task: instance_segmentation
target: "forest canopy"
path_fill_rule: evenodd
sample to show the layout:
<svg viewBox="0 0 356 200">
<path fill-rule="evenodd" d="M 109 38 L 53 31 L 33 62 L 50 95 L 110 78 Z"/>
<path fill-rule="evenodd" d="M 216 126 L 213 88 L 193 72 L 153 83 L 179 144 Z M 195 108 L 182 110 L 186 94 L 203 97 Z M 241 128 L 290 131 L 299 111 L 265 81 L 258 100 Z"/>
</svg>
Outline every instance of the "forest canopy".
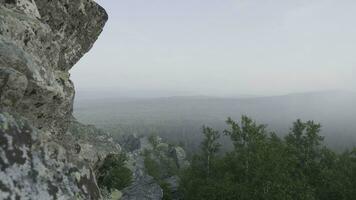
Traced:
<svg viewBox="0 0 356 200">
<path fill-rule="evenodd" d="M 303 122 L 299 119 L 295 122 L 287 135 L 282 138 L 271 132 L 267 132 L 265 125 L 260 125 L 244 115 L 239 123 L 230 118 L 226 121 L 228 128 L 221 133 L 209 127 L 203 127 L 204 140 L 201 144 L 201 151 L 193 156 L 190 167 L 182 173 L 181 190 L 184 195 L 184 199 L 226 200 L 275 199 L 312 200 L 316 199 L 329 200 L 352 199 L 356 196 L 356 149 L 339 153 L 334 152 L 323 144 L 323 138 L 319 134 L 322 126 L 312 121 Z M 228 136 L 233 144 L 233 150 L 225 153 L 219 152 L 220 146 L 218 138 L 223 135 Z"/>
</svg>

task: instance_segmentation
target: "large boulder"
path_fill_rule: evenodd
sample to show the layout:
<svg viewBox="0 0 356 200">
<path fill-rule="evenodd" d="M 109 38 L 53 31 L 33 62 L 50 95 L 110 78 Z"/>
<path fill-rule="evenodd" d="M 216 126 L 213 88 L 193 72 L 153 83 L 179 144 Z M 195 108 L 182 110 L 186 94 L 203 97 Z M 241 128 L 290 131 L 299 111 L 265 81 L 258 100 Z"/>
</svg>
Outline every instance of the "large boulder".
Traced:
<svg viewBox="0 0 356 200">
<path fill-rule="evenodd" d="M 121 138 L 119 142 L 126 153 L 128 157 L 127 166 L 133 173 L 133 180 L 130 186 L 122 190 L 122 200 L 161 200 L 163 197 L 163 190 L 154 178 L 148 174 L 146 169 L 144 160 L 145 158 L 143 154 L 147 150 L 152 150 L 153 148 L 149 141 L 147 137 L 140 137 L 136 135 L 126 135 Z"/>
<path fill-rule="evenodd" d="M 131 165 L 131 170 L 133 171 L 133 175 L 134 179 L 131 185 L 122 191 L 123 197 L 122 195 L 122 200 L 161 200 L 163 197 L 163 190 L 154 178 L 147 174 L 145 167 L 144 161 L 144 157 L 142 155 L 143 152 L 139 150 L 134 150 L 136 151 L 128 153 L 129 159 L 129 165 Z"/>
<path fill-rule="evenodd" d="M 177 147 L 172 147 L 170 150 L 171 155 L 174 159 L 178 168 L 183 169 L 188 167 L 189 166 L 189 162 L 187 161 L 186 154 L 185 150 L 181 147 L 179 146 L 175 146 Z"/>
<path fill-rule="evenodd" d="M 19 199 L 23 200 L 42 199 L 100 199 L 100 192 L 96 184 L 95 176 L 90 168 L 85 165 L 76 165 L 68 161 L 65 148 L 53 141 L 49 133 L 46 133 L 34 128 L 23 118 L 5 113 L 0 113 L 0 199 Z"/>
<path fill-rule="evenodd" d="M 108 16 L 103 8 L 91 0 L 58 0 L 54 1 L 42 0 L 35 0 L 43 23 L 48 24 L 51 29 L 56 35 L 55 40 L 60 44 L 59 51 L 59 55 L 57 66 L 59 70 L 67 71 L 73 67 L 85 53 L 89 51 L 101 32 L 108 18 Z"/>
<path fill-rule="evenodd" d="M 116 154 L 121 152 L 121 148 L 119 144 L 116 144 L 111 136 L 106 132 L 91 125 L 86 125 L 82 124 L 74 119 L 72 119 L 67 133 L 65 134 L 64 139 L 67 142 L 64 145 L 69 152 L 71 156 L 69 158 L 74 162 L 78 161 L 87 163 L 91 166 L 95 166 L 101 161 L 105 159 L 108 155 L 112 154 Z"/>
<path fill-rule="evenodd" d="M 189 166 L 189 162 L 187 160 L 185 150 L 181 147 L 166 143 L 158 136 L 143 136 L 139 137 L 135 135 L 128 135 L 126 136 L 122 136 L 120 143 L 124 151 L 126 151 L 129 158 L 127 165 L 133 171 L 134 179 L 131 185 L 121 191 L 123 200 L 159 200 L 164 198 L 164 192 L 171 193 L 167 195 L 174 199 L 182 199 L 179 189 L 179 183 L 180 181 L 178 177 L 179 171 L 184 169 Z M 149 163 L 155 163 L 148 166 L 145 165 Z M 165 191 L 161 188 L 167 189 Z"/>
<path fill-rule="evenodd" d="M 11 8 L 15 8 L 19 10 L 20 10 L 28 15 L 33 17 L 36 18 L 40 18 L 39 12 L 36 5 L 35 1 L 29 0 L 0 0 L 0 4 L 6 7 Z"/>
<path fill-rule="evenodd" d="M 128 135 L 123 135 L 119 140 L 119 142 L 122 148 L 129 152 L 134 152 L 132 151 L 139 150 L 141 147 L 141 141 L 139 137 L 136 137 L 138 136 L 134 134 L 130 134 Z"/>
<path fill-rule="evenodd" d="M 74 87 L 68 71 L 91 47 L 103 29 L 104 25 L 108 18 L 105 10 L 91 0 L 58 0 L 54 1 L 42 0 L 0 0 L 0 109 L 18 113 L 27 118 L 37 128 L 50 131 L 54 134 L 60 135 L 66 132 L 73 107 Z"/>
<path fill-rule="evenodd" d="M 92 167 L 96 161 L 95 155 L 96 149 L 95 142 L 101 142 L 102 154 L 116 150 L 113 145 L 105 145 L 107 141 L 111 144 L 108 136 L 101 135 L 97 138 L 85 136 L 93 132 L 87 127 L 79 129 L 88 133 L 71 136 L 68 130 L 72 123 L 73 100 L 75 92 L 68 70 L 91 48 L 101 32 L 108 18 L 105 10 L 91 0 L 0 0 L 0 170 L 0 199 L 100 199 L 101 195 L 95 179 Z"/>
</svg>

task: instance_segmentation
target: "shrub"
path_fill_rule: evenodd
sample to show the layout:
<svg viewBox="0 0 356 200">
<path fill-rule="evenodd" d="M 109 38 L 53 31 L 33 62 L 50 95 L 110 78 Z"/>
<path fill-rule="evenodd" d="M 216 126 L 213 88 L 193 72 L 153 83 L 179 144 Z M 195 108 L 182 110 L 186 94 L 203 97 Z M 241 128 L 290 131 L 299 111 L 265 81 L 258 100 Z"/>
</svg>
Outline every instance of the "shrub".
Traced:
<svg viewBox="0 0 356 200">
<path fill-rule="evenodd" d="M 114 189 L 120 190 L 128 186 L 129 186 L 132 181 L 132 172 L 126 166 L 125 168 L 125 163 L 127 159 L 127 156 L 123 153 L 119 154 L 111 154 L 105 158 L 105 159 L 102 164 L 97 170 L 97 180 L 99 187 L 103 188 L 107 188 L 110 192 Z"/>
<path fill-rule="evenodd" d="M 148 174 L 154 178 L 158 180 L 160 179 L 160 167 L 158 163 L 154 160 L 151 157 L 150 153 L 146 153 L 145 155 L 144 162 L 145 167 Z"/>
</svg>

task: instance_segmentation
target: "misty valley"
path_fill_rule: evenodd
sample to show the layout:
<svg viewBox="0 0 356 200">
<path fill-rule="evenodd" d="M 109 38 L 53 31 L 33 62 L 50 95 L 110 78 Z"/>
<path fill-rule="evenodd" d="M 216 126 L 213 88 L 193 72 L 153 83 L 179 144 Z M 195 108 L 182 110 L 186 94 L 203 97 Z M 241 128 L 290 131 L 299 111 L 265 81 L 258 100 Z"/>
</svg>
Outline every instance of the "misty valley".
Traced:
<svg viewBox="0 0 356 200">
<path fill-rule="evenodd" d="M 326 144 L 334 150 L 341 151 L 356 145 L 355 124 L 356 109 L 354 105 L 356 101 L 356 92 L 334 91 L 293 94 L 281 96 L 246 98 L 218 98 L 201 96 L 156 98 L 128 98 L 111 96 L 115 91 L 101 94 L 101 98 L 97 98 L 97 92 L 78 93 L 75 103 L 75 110 L 74 114 L 80 121 L 95 125 L 109 132 L 114 136 L 129 134 L 145 135 L 156 134 L 173 143 L 182 143 L 191 150 L 196 150 L 202 140 L 201 129 L 204 124 L 219 130 L 226 128 L 225 122 L 229 116 L 237 121 L 243 115 L 249 116 L 261 124 L 268 125 L 267 129 L 281 136 L 288 134 L 293 122 L 298 119 L 305 120 L 312 120 L 322 125 L 321 134 L 325 139 Z"/>
<path fill-rule="evenodd" d="M 356 200 L 356 194 L 356 44 L 356 1 L 348 0 L 223 0 L 181 0 L 177 1 L 153 0 L 0 0 L 0 200 Z"/>
<path fill-rule="evenodd" d="M 106 131 L 125 148 L 130 149 L 134 138 L 147 140 L 151 147 L 143 151 L 145 170 L 158 181 L 163 190 L 163 199 L 232 199 L 351 199 L 355 196 L 356 152 L 353 148 L 356 144 L 356 126 L 354 122 L 356 94 L 352 92 L 338 91 L 326 91 L 266 97 L 221 98 L 203 96 L 154 98 L 131 98 L 96 96 L 97 92 L 87 92 L 82 96 L 78 94 L 74 113 L 78 120 L 97 126 Z M 187 164 L 176 164 L 169 157 L 171 151 L 176 152 L 178 147 L 184 152 L 181 156 Z M 172 184 L 172 176 L 175 183 L 178 179 L 179 186 Z"/>
</svg>

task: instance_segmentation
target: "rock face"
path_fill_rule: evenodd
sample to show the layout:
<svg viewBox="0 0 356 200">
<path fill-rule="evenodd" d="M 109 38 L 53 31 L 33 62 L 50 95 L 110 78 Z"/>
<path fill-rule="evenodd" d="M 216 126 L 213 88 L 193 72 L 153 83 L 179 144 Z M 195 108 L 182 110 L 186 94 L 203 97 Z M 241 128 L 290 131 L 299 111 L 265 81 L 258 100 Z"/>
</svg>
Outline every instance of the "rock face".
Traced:
<svg viewBox="0 0 356 200">
<path fill-rule="evenodd" d="M 101 196 L 91 169 L 91 164 L 96 161 L 85 158 L 92 157 L 92 152 L 86 151 L 83 146 L 92 144 L 93 138 L 83 137 L 77 138 L 68 136 L 68 128 L 73 124 L 72 115 L 73 101 L 75 90 L 68 71 L 90 49 L 102 30 L 108 18 L 105 10 L 91 0 L 0 0 L 0 169 L 0 199 L 100 199 Z M 97 141 L 105 141 L 110 140 L 105 136 L 101 135 Z M 104 154 L 110 149 L 103 149 Z"/>
<path fill-rule="evenodd" d="M 58 0 L 54 1 L 42 0 L 1 0 L 0 11 L 0 86 L 1 90 L 0 95 L 1 100 L 0 107 L 6 111 L 19 113 L 28 119 L 37 128 L 46 130 L 59 135 L 66 132 L 72 111 L 74 94 L 73 84 L 70 80 L 68 70 L 90 49 L 100 33 L 108 17 L 105 11 L 92 0 Z"/>
<path fill-rule="evenodd" d="M 35 0 L 41 17 L 42 22 L 49 25 L 52 31 L 56 33 L 56 41 L 60 44 L 59 52 L 58 69 L 65 71 L 68 71 L 85 53 L 89 51 L 99 35 L 108 18 L 106 11 L 93 1 L 83 0 L 58 0 L 51 3 L 47 0 Z"/>
<path fill-rule="evenodd" d="M 162 189 L 154 178 L 147 174 L 144 162 L 144 158 L 143 153 L 146 149 L 152 149 L 152 145 L 149 142 L 147 138 L 140 138 L 133 136 L 128 136 L 127 138 L 133 146 L 125 146 L 132 151 L 128 152 L 129 160 L 129 167 L 133 171 L 133 175 L 134 179 L 132 184 L 121 192 L 123 193 L 122 200 L 159 200 L 163 198 L 163 191 Z"/>
<path fill-rule="evenodd" d="M 178 147 L 172 147 L 170 150 L 171 155 L 174 159 L 178 168 L 185 168 L 189 166 L 189 162 L 187 161 L 186 156 L 185 150 L 181 147 L 177 146 Z"/>
<path fill-rule="evenodd" d="M 186 158 L 186 154 L 184 149 L 180 147 L 168 144 L 163 142 L 162 138 L 157 136 L 143 137 L 139 137 L 132 135 L 123 136 L 120 143 L 124 150 L 126 150 L 129 157 L 128 167 L 132 169 L 134 177 L 133 183 L 128 187 L 121 191 L 122 193 L 122 200 L 159 200 L 164 198 L 164 192 L 168 192 L 171 194 L 165 195 L 171 199 L 178 200 L 182 199 L 181 195 L 178 190 L 179 186 L 179 179 L 177 175 L 179 171 L 189 166 L 189 163 Z M 146 166 L 148 159 L 155 163 L 155 173 L 150 175 L 150 166 Z M 170 191 L 163 191 L 162 186 L 161 188 L 163 182 Z"/>
<path fill-rule="evenodd" d="M 0 199 L 98 199 L 101 197 L 100 192 L 96 184 L 95 177 L 90 168 L 86 166 L 81 166 L 75 165 L 67 161 L 66 150 L 48 136 L 45 140 L 45 133 L 37 130 L 31 126 L 28 122 L 20 117 L 15 117 L 7 113 L 4 113 L 0 115 L 0 175 Z"/>
<path fill-rule="evenodd" d="M 100 161 L 104 160 L 107 155 L 111 154 L 115 154 L 121 151 L 121 147 L 113 141 L 113 138 L 107 133 L 99 129 L 92 125 L 84 125 L 80 123 L 73 119 L 70 124 L 68 132 L 65 135 L 64 140 L 67 142 L 64 145 L 67 150 L 70 150 L 70 153 L 74 156 L 70 156 L 70 158 L 74 158 L 73 162 L 78 162 L 78 160 L 82 162 L 88 163 L 92 166 L 94 166 Z"/>
</svg>

